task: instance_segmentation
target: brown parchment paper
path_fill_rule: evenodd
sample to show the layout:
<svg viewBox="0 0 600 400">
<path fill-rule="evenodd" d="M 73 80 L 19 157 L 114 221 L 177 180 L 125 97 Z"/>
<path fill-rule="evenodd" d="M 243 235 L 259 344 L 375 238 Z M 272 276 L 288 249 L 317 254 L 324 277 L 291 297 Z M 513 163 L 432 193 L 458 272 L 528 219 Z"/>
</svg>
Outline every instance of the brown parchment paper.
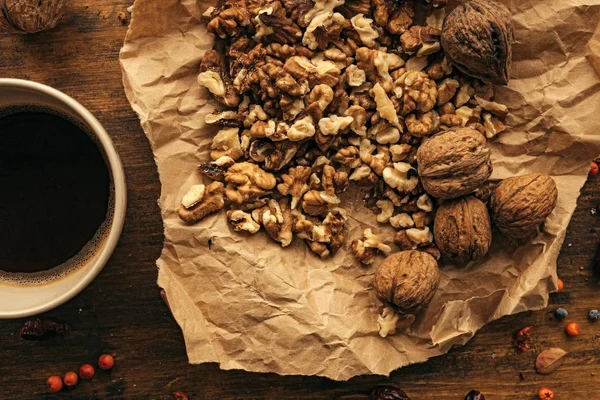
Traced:
<svg viewBox="0 0 600 400">
<path fill-rule="evenodd" d="M 132 20 L 120 57 L 126 93 L 141 122 L 153 149 L 162 185 L 160 201 L 166 241 L 159 261 L 158 284 L 165 289 L 170 307 L 182 330 L 190 363 L 216 362 L 224 369 L 325 376 L 340 381 L 362 374 L 388 374 L 395 369 L 447 352 L 452 346 L 465 344 L 483 325 L 502 316 L 547 306 L 548 292 L 556 290 L 556 259 L 592 158 L 600 154 L 600 81 L 591 64 L 599 65 L 600 33 L 591 40 L 600 19 L 600 0 L 504 1 L 513 11 L 517 42 L 513 45 L 514 61 L 509 86 L 497 90 L 497 100 L 510 106 L 509 130 L 492 143 L 495 179 L 532 172 L 550 172 L 559 187 L 558 205 L 536 238 L 519 248 L 496 233 L 490 254 L 478 265 L 459 270 L 444 265 L 440 287 L 433 301 L 408 333 L 381 339 L 377 332 L 378 303 L 370 287 L 374 267 L 366 268 L 356 265 L 347 246 L 367 226 L 391 240 L 376 222 L 373 214 L 356 203 L 351 205 L 347 245 L 330 259 L 320 261 L 299 241 L 286 250 L 271 242 L 263 232 L 247 238 L 229 230 L 223 214 L 214 215 L 193 226 L 185 226 L 177 216 L 178 203 L 189 186 L 203 180 L 195 167 L 206 160 L 214 129 L 205 126 L 203 116 L 215 109 L 206 92 L 195 82 L 201 58 L 214 41 L 199 17 L 211 3 L 191 0 L 136 0 Z"/>
</svg>

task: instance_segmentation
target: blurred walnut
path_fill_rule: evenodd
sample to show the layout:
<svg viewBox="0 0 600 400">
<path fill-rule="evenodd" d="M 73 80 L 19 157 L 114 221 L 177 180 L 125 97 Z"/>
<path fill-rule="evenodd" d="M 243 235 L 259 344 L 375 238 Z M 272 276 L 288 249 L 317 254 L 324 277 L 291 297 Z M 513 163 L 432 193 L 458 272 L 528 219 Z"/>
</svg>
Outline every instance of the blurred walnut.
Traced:
<svg viewBox="0 0 600 400">
<path fill-rule="evenodd" d="M 317 66 L 308 58 L 301 56 L 294 56 L 285 61 L 284 70 L 297 79 L 307 79 L 311 88 L 317 85 L 324 84 L 330 87 L 334 86 L 339 82 L 341 74 L 340 70 L 334 62 L 328 60 L 320 61 Z"/>
<path fill-rule="evenodd" d="M 228 200 L 236 204 L 241 204 L 245 202 L 259 198 L 269 193 L 275 187 L 276 183 L 275 177 L 271 174 L 264 171 L 255 164 L 247 162 L 241 162 L 235 164 L 229 168 L 225 174 L 225 179 L 228 184 L 225 190 L 225 194 Z"/>
<path fill-rule="evenodd" d="M 342 5 L 337 8 L 338 11 L 347 18 L 350 18 L 358 14 L 362 14 L 365 16 L 369 16 L 371 12 L 371 0 L 346 0 Z"/>
<path fill-rule="evenodd" d="M 213 160 L 216 160 L 223 156 L 227 156 L 234 160 L 236 160 L 244 155 L 241 146 L 238 134 L 239 130 L 238 128 L 224 128 L 215 135 L 212 142 L 210 155 Z"/>
<path fill-rule="evenodd" d="M 472 261 L 478 260 L 486 255 L 491 244 L 492 236 L 490 218 L 486 207 L 484 203 L 472 196 L 468 196 L 443 202 L 439 207 L 436 214 L 434 226 L 434 235 L 436 244 L 442 255 L 452 262 L 458 265 L 465 265 Z"/>
<path fill-rule="evenodd" d="M 437 105 L 441 106 L 449 102 L 455 95 L 460 85 L 458 81 L 454 79 L 446 78 L 438 85 L 437 92 L 438 92 Z"/>
<path fill-rule="evenodd" d="M 285 10 L 279 1 L 270 3 L 269 8 L 259 11 L 254 20 L 257 25 L 257 35 L 260 40 L 265 36 L 267 36 L 269 41 L 284 44 L 294 44 L 299 42 L 302 37 L 302 31 L 294 21 L 286 16 Z M 259 28 L 265 29 L 270 33 L 258 36 Z"/>
<path fill-rule="evenodd" d="M 0 27 L 9 32 L 23 34 L 34 33 L 54 28 L 62 18 L 65 12 L 67 0 L 48 0 L 44 1 L 34 0 L 2 0 L 0 3 Z"/>
<path fill-rule="evenodd" d="M 513 29 L 511 23 L 511 12 L 502 4 L 488 0 L 471 0 L 461 4 L 452 11 L 445 20 L 441 41 L 447 56 L 458 69 L 465 74 L 498 84 L 505 85 L 509 80 L 509 71 L 511 63 L 511 44 L 514 39 Z"/>
<path fill-rule="evenodd" d="M 470 128 L 460 128 L 453 130 L 449 130 L 435 135 L 421 145 L 417 152 L 417 158 L 419 174 L 424 188 L 428 193 L 435 197 L 445 199 L 456 198 L 472 192 L 487 181 L 492 171 L 492 167 L 490 159 L 490 150 L 483 135 Z"/>
<path fill-rule="evenodd" d="M 365 71 L 368 80 L 373 83 L 379 83 L 387 93 L 392 89 L 393 83 L 392 79 L 389 73 L 389 60 L 385 52 L 378 50 L 370 49 L 366 47 L 357 48 L 356 55 L 357 67 Z"/>
<path fill-rule="evenodd" d="M 432 110 L 423 114 L 410 114 L 406 117 L 405 122 L 407 128 L 410 134 L 414 136 L 421 137 L 426 136 L 436 131 L 440 124 L 440 117 L 436 111 Z"/>
<path fill-rule="evenodd" d="M 367 18 L 362 14 L 358 14 L 351 18 L 351 23 L 353 27 L 358 34 L 360 38 L 360 42 L 365 46 L 372 48 L 376 45 L 376 40 L 379 36 L 379 34 L 372 25 L 373 19 Z"/>
<path fill-rule="evenodd" d="M 352 242 L 351 249 L 354 256 L 362 263 L 366 265 L 372 264 L 374 262 L 374 258 L 378 251 L 388 254 L 391 250 L 390 247 L 384 244 L 378 236 L 372 233 L 371 229 L 365 229 L 364 234 L 364 240 L 356 239 Z"/>
<path fill-rule="evenodd" d="M 225 106 L 234 107 L 238 105 L 240 101 L 239 95 L 232 85 L 231 78 L 228 72 L 225 58 L 222 54 L 215 50 L 207 50 L 203 56 L 198 77 L 198 83 L 208 89 L 217 101 Z"/>
<path fill-rule="evenodd" d="M 283 93 L 293 97 L 300 97 L 305 95 L 310 90 L 308 82 L 303 79 L 296 79 L 281 67 L 268 63 L 257 70 L 257 74 L 260 80 L 260 93 L 272 99 L 279 98 Z"/>
<path fill-rule="evenodd" d="M 291 209 L 295 209 L 303 195 L 309 190 L 309 186 L 307 185 L 308 179 L 311 173 L 311 167 L 296 166 L 289 169 L 287 173 L 281 176 L 283 183 L 278 184 L 277 187 L 278 191 L 283 195 L 291 195 L 292 199 L 291 204 Z"/>
<path fill-rule="evenodd" d="M 279 202 L 273 199 L 269 199 L 267 205 L 263 207 L 252 210 L 252 219 L 263 226 L 271 239 L 280 243 L 282 247 L 287 247 L 291 242 L 293 238 L 293 219 L 289 205 L 289 200 L 286 198 L 282 198 Z"/>
<path fill-rule="evenodd" d="M 301 27 L 305 27 L 309 24 L 305 20 L 305 15 L 313 8 L 315 3 L 311 0 L 282 0 L 285 9 L 287 10 L 289 17 Z"/>
<path fill-rule="evenodd" d="M 182 204 L 178 210 L 179 217 L 184 221 L 191 224 L 196 222 L 202 219 L 208 215 L 217 211 L 218 211 L 224 207 L 224 185 L 220 182 L 214 182 L 207 186 L 206 186 L 200 201 L 187 208 Z"/>
<path fill-rule="evenodd" d="M 383 171 L 383 177 L 387 185 L 401 193 L 407 193 L 414 189 L 417 185 L 419 180 L 418 177 L 417 172 L 413 167 L 406 163 L 401 162 L 393 163 L 393 167 L 386 167 Z"/>
<path fill-rule="evenodd" d="M 362 162 L 360 158 L 360 154 L 358 148 L 354 146 L 348 146 L 337 151 L 333 158 L 341 164 L 353 169 L 359 167 Z"/>
<path fill-rule="evenodd" d="M 302 203 L 302 210 L 306 213 L 310 215 L 317 216 L 323 216 L 327 214 L 329 208 L 327 201 L 322 198 L 320 192 L 316 190 L 310 190 L 304 195 Z"/>
<path fill-rule="evenodd" d="M 315 223 L 307 219 L 301 215 L 296 219 L 294 226 L 294 231 L 298 233 L 298 237 L 305 239 L 309 249 L 321 257 L 325 258 L 336 253 L 343 243 L 345 238 L 343 231 L 345 223 L 345 217 L 340 213 L 336 211 L 327 213 L 326 217 L 322 223 Z"/>
<path fill-rule="evenodd" d="M 419 111 L 424 113 L 432 110 L 436 103 L 437 99 L 437 86 L 434 81 L 430 79 L 426 73 L 418 71 L 407 71 L 394 82 L 393 92 L 395 97 L 401 100 L 401 106 L 399 110 L 400 114 L 404 116 L 414 111 Z"/>
<path fill-rule="evenodd" d="M 316 15 L 307 27 L 302 38 L 302 44 L 312 50 L 325 50 L 329 44 L 339 39 L 341 33 L 346 21 L 343 15 L 337 12 L 331 13 L 324 12 Z"/>
<path fill-rule="evenodd" d="M 228 210 L 226 214 L 229 222 L 232 226 L 235 231 L 245 231 L 254 234 L 260 230 L 260 225 L 253 220 L 251 214 L 247 213 L 242 210 Z"/>
<path fill-rule="evenodd" d="M 296 153 L 298 149 L 298 144 L 292 142 L 288 140 L 284 140 L 273 143 L 273 151 L 265 158 L 264 163 L 264 169 L 271 171 L 278 171 L 288 164 L 292 160 Z"/>
<path fill-rule="evenodd" d="M 250 14 L 243 1 L 229 0 L 224 2 L 223 7 L 209 9 L 203 16 L 209 18 L 210 20 L 207 26 L 208 32 L 213 33 L 223 39 L 240 35 L 250 24 Z"/>
<path fill-rule="evenodd" d="M 408 31 L 404 32 L 400 38 L 403 51 L 410 54 L 416 53 L 417 56 L 427 56 L 437 52 L 442 49 L 439 42 L 441 31 L 435 28 L 428 26 L 413 26 Z"/>
<path fill-rule="evenodd" d="M 513 177 L 502 180 L 492 193 L 490 200 L 490 208 L 494 223 L 503 234 L 514 238 L 524 238 L 534 233 L 540 224 L 544 222 L 556 206 L 558 195 L 556 184 L 550 176 L 545 174 L 531 174 Z"/>
<path fill-rule="evenodd" d="M 496 117 L 488 113 L 484 113 L 483 116 L 485 136 L 489 139 L 493 138 L 498 134 L 506 130 L 506 126 Z"/>
<path fill-rule="evenodd" d="M 438 288 L 440 276 L 436 260 L 430 254 L 413 250 L 396 253 L 388 257 L 380 264 L 375 273 L 373 284 L 378 298 L 383 302 L 391 305 L 395 305 L 401 314 L 416 314 L 430 302 Z"/>
</svg>

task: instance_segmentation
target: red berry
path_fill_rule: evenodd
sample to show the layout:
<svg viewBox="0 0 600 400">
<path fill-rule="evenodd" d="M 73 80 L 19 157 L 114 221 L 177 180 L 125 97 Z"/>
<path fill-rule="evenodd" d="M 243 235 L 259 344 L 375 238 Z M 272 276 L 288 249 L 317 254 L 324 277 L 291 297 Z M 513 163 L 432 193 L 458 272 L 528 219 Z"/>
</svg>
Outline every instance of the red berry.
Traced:
<svg viewBox="0 0 600 400">
<path fill-rule="evenodd" d="M 579 335 L 579 324 L 575 323 L 571 323 L 567 325 L 565 329 L 568 336 L 574 337 Z"/>
<path fill-rule="evenodd" d="M 63 380 L 66 387 L 71 387 L 75 386 L 78 382 L 78 376 L 75 372 L 71 371 L 65 373 Z"/>
<path fill-rule="evenodd" d="M 95 371 L 94 367 L 90 364 L 85 364 L 80 367 L 79 371 L 79 375 L 82 379 L 87 380 L 92 379 L 95 373 Z"/>
<path fill-rule="evenodd" d="M 557 280 L 558 292 L 562 292 L 564 289 L 564 282 L 560 279 Z"/>
<path fill-rule="evenodd" d="M 592 176 L 594 176 L 598 174 L 599 170 L 599 166 L 597 162 L 592 161 L 590 167 L 589 174 L 587 175 Z"/>
<path fill-rule="evenodd" d="M 107 354 L 104 354 L 99 357 L 98 361 L 98 365 L 101 369 L 106 370 L 113 368 L 114 364 L 114 359 L 111 355 Z"/>
<path fill-rule="evenodd" d="M 59 392 L 61 389 L 62 391 L 63 383 L 62 379 L 58 376 L 50 376 L 47 380 L 47 384 L 50 391 L 51 392 Z"/>
</svg>

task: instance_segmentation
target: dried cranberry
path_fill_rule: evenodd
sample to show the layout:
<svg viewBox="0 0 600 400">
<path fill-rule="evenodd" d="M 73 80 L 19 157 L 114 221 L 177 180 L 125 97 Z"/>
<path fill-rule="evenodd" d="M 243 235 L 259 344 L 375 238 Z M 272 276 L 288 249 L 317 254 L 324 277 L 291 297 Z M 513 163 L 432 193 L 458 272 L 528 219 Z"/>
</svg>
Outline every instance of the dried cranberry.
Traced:
<svg viewBox="0 0 600 400">
<path fill-rule="evenodd" d="M 530 340 L 533 330 L 533 326 L 529 326 L 524 328 L 517 332 L 513 338 L 513 343 L 516 348 L 521 352 L 526 352 L 531 346 Z"/>
<path fill-rule="evenodd" d="M 183 392 L 179 391 L 172 393 L 174 400 L 188 400 L 188 396 Z"/>
<path fill-rule="evenodd" d="M 398 388 L 394 386 L 388 385 L 383 385 L 375 388 L 371 394 L 371 400 L 410 400 L 407 394 Z"/>
<path fill-rule="evenodd" d="M 31 340 L 36 341 L 45 340 L 60 334 L 63 334 L 69 330 L 69 326 L 51 319 L 33 318 L 33 319 L 26 321 L 20 332 L 21 337 L 26 340 Z"/>
<path fill-rule="evenodd" d="M 467 395 L 464 400 L 485 400 L 485 398 L 483 394 L 480 391 L 476 390 L 471 390 Z"/>
</svg>

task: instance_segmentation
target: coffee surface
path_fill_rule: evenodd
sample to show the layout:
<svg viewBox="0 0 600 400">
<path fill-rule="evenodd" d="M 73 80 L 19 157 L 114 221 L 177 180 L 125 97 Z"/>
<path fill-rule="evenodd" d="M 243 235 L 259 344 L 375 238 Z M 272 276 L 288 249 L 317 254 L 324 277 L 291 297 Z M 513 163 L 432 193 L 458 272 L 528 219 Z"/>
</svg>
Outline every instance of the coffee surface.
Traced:
<svg viewBox="0 0 600 400">
<path fill-rule="evenodd" d="M 93 237 L 106 218 L 110 194 L 110 174 L 101 152 L 97 145 L 81 127 L 63 117 L 45 112 L 22 111 L 0 117 L 0 270 L 8 272 L 29 273 L 46 271 L 65 262 L 78 253 Z"/>
</svg>

